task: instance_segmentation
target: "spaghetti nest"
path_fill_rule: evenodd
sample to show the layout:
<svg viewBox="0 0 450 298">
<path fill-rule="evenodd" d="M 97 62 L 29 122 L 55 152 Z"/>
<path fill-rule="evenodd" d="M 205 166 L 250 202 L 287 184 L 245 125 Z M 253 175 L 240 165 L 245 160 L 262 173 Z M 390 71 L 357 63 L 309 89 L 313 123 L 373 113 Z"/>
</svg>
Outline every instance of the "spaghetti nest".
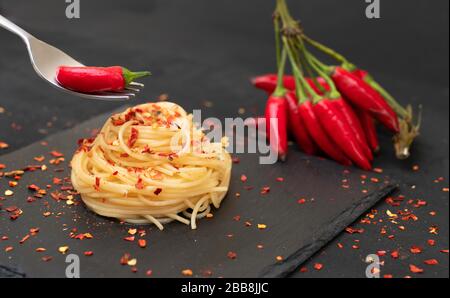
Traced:
<svg viewBox="0 0 450 298">
<path fill-rule="evenodd" d="M 107 121 L 95 139 L 85 139 L 80 141 L 80 145 L 71 162 L 72 169 L 71 178 L 73 185 L 88 208 L 100 215 L 138 224 L 152 223 L 162 230 L 164 224 L 174 220 L 190 225 L 192 229 L 196 229 L 196 220 L 210 214 L 211 204 L 218 209 L 228 190 L 230 179 L 232 162 L 222 143 L 212 143 L 205 137 L 204 133 L 193 124 L 192 115 L 188 115 L 181 107 L 172 103 L 162 102 L 144 104 L 128 109 L 122 113 L 114 115 Z"/>
</svg>

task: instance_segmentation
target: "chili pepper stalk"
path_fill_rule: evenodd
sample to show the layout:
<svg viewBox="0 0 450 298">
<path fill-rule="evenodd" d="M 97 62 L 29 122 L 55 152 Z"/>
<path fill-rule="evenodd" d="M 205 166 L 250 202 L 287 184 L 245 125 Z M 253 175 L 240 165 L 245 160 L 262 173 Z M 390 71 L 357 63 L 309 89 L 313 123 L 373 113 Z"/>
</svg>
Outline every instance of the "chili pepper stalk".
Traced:
<svg viewBox="0 0 450 298">
<path fill-rule="evenodd" d="M 404 107 L 384 88 L 369 74 L 361 70 L 360 75 L 363 80 L 383 97 L 396 113 L 398 117 L 400 127 L 400 131 L 393 138 L 397 159 L 408 159 L 410 155 L 410 149 L 415 139 L 420 135 L 421 121 L 421 107 L 419 107 L 419 112 L 416 118 L 411 105 Z M 314 40 L 302 32 L 302 38 L 311 45 L 341 63 L 343 68 L 353 72 L 358 71 L 358 68 L 354 64 L 350 62 L 342 55 L 330 48 Z"/>
</svg>

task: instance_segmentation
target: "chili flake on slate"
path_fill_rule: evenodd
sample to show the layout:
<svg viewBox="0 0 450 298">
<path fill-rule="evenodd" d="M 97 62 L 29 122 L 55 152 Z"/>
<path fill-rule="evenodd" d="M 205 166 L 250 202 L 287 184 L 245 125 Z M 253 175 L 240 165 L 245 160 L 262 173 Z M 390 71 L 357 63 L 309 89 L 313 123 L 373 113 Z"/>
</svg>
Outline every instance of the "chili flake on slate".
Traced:
<svg viewBox="0 0 450 298">
<path fill-rule="evenodd" d="M 421 248 L 417 246 L 414 246 L 410 248 L 410 252 L 413 254 L 418 254 L 422 253 L 422 248 Z"/>
<path fill-rule="evenodd" d="M 258 229 L 263 230 L 267 228 L 267 225 L 265 224 L 259 224 L 257 225 Z"/>
<path fill-rule="evenodd" d="M 430 260 L 426 260 L 423 262 L 427 265 L 432 265 L 430 266 L 437 265 L 439 264 L 438 260 L 434 259 L 428 259 Z"/>
<path fill-rule="evenodd" d="M 57 151 L 51 151 L 50 153 L 52 156 L 57 158 L 62 157 L 65 155 Z"/>
<path fill-rule="evenodd" d="M 298 199 L 297 203 L 300 204 L 305 204 L 306 203 L 306 199 L 305 198 L 302 198 Z"/>
<path fill-rule="evenodd" d="M 138 244 L 141 248 L 145 248 L 147 245 L 147 243 L 145 239 L 140 239 L 138 240 Z"/>
<path fill-rule="evenodd" d="M 261 194 L 264 195 L 269 193 L 270 191 L 270 187 L 268 186 L 266 186 L 261 189 Z"/>
<path fill-rule="evenodd" d="M 9 146 L 7 143 L 0 141 L 0 149 L 7 149 Z"/>
<path fill-rule="evenodd" d="M 314 265 L 314 269 L 318 271 L 322 270 L 324 266 L 322 265 L 324 264 L 319 263 L 315 263 Z"/>
<path fill-rule="evenodd" d="M 193 271 L 190 269 L 185 269 L 181 271 L 182 275 L 185 276 L 191 276 L 193 275 Z"/>
<path fill-rule="evenodd" d="M 230 251 L 227 253 L 227 257 L 232 260 L 236 259 L 237 257 L 237 253 Z"/>
<path fill-rule="evenodd" d="M 246 175 L 241 175 L 241 179 L 240 177 L 241 182 L 245 182 L 243 183 L 247 182 L 248 179 Z"/>
<path fill-rule="evenodd" d="M 58 248 L 58 251 L 62 254 L 68 253 L 66 252 L 70 249 L 69 248 L 68 246 L 62 246 Z"/>
<path fill-rule="evenodd" d="M 424 270 L 423 269 L 416 266 L 417 265 L 410 264 L 409 267 L 411 272 L 414 273 L 419 274 L 424 272 Z"/>
</svg>

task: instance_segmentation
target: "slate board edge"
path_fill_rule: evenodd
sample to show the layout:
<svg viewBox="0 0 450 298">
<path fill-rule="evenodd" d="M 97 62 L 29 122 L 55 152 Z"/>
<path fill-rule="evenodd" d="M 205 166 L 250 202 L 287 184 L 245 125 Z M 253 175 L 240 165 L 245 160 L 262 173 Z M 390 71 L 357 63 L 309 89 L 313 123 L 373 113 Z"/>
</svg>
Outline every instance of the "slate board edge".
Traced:
<svg viewBox="0 0 450 298">
<path fill-rule="evenodd" d="M 259 277 L 264 278 L 280 278 L 289 276 L 292 273 L 303 263 L 315 254 L 320 249 L 342 232 L 347 227 L 359 218 L 363 213 L 381 200 L 394 192 L 398 189 L 398 185 L 394 184 L 386 185 L 383 189 L 374 192 L 365 197 L 362 201 L 358 202 L 331 220 L 326 227 L 316 231 L 317 240 L 306 246 L 299 248 L 296 252 L 289 256 L 282 262 L 267 267 L 260 273 Z"/>
</svg>

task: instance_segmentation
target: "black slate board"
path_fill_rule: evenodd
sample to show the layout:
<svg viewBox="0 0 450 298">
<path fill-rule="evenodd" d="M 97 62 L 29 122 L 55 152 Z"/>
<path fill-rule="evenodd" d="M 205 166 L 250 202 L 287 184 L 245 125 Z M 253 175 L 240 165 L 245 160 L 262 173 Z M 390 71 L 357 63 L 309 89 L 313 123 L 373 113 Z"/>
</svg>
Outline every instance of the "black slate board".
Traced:
<svg viewBox="0 0 450 298">
<path fill-rule="evenodd" d="M 7 276 L 48 277 L 65 277 L 65 256 L 57 252 L 60 246 L 70 246 L 69 252 L 81 256 L 81 277 L 143 277 L 150 268 L 154 277 L 180 277 L 182 269 L 191 268 L 195 276 L 234 277 L 283 277 L 290 273 L 365 212 L 369 208 L 394 190 L 395 186 L 382 176 L 377 184 L 369 181 L 378 175 L 364 173 L 369 179 L 365 185 L 361 185 L 360 171 L 353 169 L 348 170 L 332 162 L 307 156 L 293 150 L 288 163 L 269 166 L 258 165 L 257 155 L 245 154 L 239 156 L 240 162 L 234 166 L 230 190 L 220 209 L 214 211 L 214 218 L 200 220 L 197 230 L 193 231 L 188 227 L 177 223 L 168 224 L 163 232 L 151 226 L 137 227 L 145 230 L 148 247 L 142 250 L 136 242 L 131 243 L 123 240 L 131 226 L 97 216 L 86 209 L 82 204 L 69 206 L 63 201 L 57 202 L 49 196 L 29 204 L 25 201 L 32 193 L 26 188 L 30 183 L 43 187 L 51 183 L 54 176 L 62 178 L 69 176 L 68 163 L 76 147 L 76 140 L 89 135 L 92 129 L 100 127 L 109 115 L 101 115 L 70 130 L 46 138 L 48 145 L 44 146 L 39 142 L 0 158 L 0 162 L 8 166 L 7 170 L 23 168 L 30 164 L 38 164 L 32 157 L 46 155 L 47 171 L 26 173 L 14 191 L 14 195 L 1 201 L 3 208 L 0 212 L 0 236 L 7 235 L 10 240 L 0 241 L 0 264 L 4 266 L 0 273 Z M 132 273 L 130 267 L 119 265 L 120 256 L 130 252 L 132 258 L 137 258 L 138 273 Z M 51 149 L 64 153 L 67 161 L 57 166 L 48 164 Z M 23 210 L 23 215 L 14 221 L 10 220 L 6 208 L 13 205 Z M 73 239 L 68 236 L 74 227 L 78 233 L 91 233 L 95 238 L 80 240 Z M 22 244 L 18 242 L 34 227 L 39 227 L 40 232 Z M 9 189 L 6 178 L 0 178 L 0 194 Z M 271 186 L 270 194 L 261 195 L 261 189 L 265 186 Z M 226 257 L 229 251 L 237 253 L 237 258 L 233 260 Z M 343 178 L 348 180 L 349 189 L 341 188 Z M 240 179 L 241 174 L 248 175 L 248 182 L 244 184 Z M 40 259 L 44 256 L 53 256 L 52 260 L 46 263 Z M 34 250 L 42 246 L 48 250 L 40 254 Z M 86 251 L 93 251 L 94 255 L 88 258 L 82 254 Z M 258 230 L 257 224 L 266 224 L 268 229 Z M 13 246 L 14 250 L 8 253 L 3 250 L 8 246 Z M 47 218 L 43 216 L 44 211 L 49 211 L 53 214 Z M 304 197 L 308 201 L 299 205 L 298 200 Z M 56 168 L 64 168 L 64 172 L 55 172 Z M 284 182 L 277 181 L 277 177 L 285 177 Z M 275 259 L 281 255 L 284 260 L 280 262 Z M 234 195 L 238 192 L 242 194 L 239 198 Z M 235 216 L 240 216 L 240 221 L 235 220 Z M 254 187 L 250 191 L 246 186 Z M 256 247 L 263 244 L 263 249 Z M 246 222 L 253 224 L 247 227 Z"/>
</svg>

